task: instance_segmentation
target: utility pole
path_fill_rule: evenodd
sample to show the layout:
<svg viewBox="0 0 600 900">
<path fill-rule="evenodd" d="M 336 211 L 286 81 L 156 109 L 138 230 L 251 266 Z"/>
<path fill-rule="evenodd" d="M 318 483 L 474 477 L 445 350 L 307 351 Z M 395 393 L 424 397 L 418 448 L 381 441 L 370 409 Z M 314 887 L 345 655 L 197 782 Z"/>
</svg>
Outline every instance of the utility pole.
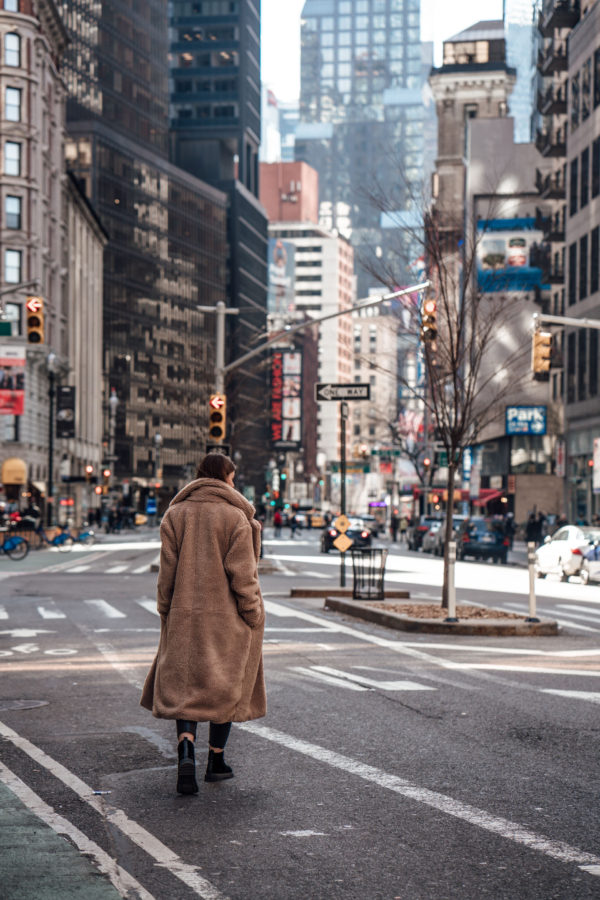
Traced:
<svg viewBox="0 0 600 900">
<path fill-rule="evenodd" d="M 225 319 L 226 315 L 239 315 L 239 309 L 235 308 L 227 308 L 223 300 L 218 300 L 215 307 L 203 306 L 196 306 L 197 310 L 202 312 L 216 315 L 216 339 L 215 362 L 215 393 L 225 393 L 225 344 L 226 340 Z"/>
</svg>

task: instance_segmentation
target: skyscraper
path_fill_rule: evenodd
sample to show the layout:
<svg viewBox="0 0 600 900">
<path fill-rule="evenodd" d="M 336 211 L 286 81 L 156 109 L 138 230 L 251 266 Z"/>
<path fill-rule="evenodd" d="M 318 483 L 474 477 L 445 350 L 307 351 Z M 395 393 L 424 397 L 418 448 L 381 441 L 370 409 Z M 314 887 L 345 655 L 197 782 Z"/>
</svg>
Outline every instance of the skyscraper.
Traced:
<svg viewBox="0 0 600 900">
<path fill-rule="evenodd" d="M 534 0 L 504 0 L 504 23 L 506 42 L 507 64 L 517 70 L 517 80 L 510 99 L 510 115 L 515 119 L 515 140 L 519 143 L 529 142 L 531 138 L 531 118 L 534 104 L 533 81 L 534 72 L 533 59 L 534 25 Z"/>
<path fill-rule="evenodd" d="M 356 251 L 359 296 L 365 296 L 371 286 L 378 283 L 377 275 L 395 282 L 408 277 L 407 264 L 419 254 L 405 228 L 417 227 L 423 216 L 418 207 L 423 187 L 423 114 L 419 0 L 306 0 L 302 17 L 302 41 L 300 122 L 296 136 L 296 159 L 306 161 L 319 172 L 321 205 L 320 224 L 348 236 Z"/>
<path fill-rule="evenodd" d="M 171 0 L 171 18 L 171 99 L 172 157 L 176 164 L 226 193 L 228 200 L 228 302 L 240 310 L 230 330 L 229 353 L 234 359 L 256 346 L 256 339 L 264 330 L 266 318 L 267 244 L 267 218 L 258 200 L 258 153 L 261 119 L 260 64 L 260 0 L 207 0 L 193 3 L 186 0 Z M 233 373 L 227 384 L 229 419 L 236 424 L 230 438 L 236 452 L 241 455 L 240 473 L 258 486 L 264 472 L 266 447 L 266 420 L 264 416 L 265 376 L 255 362 Z"/>
<path fill-rule="evenodd" d="M 162 482 L 169 493 L 192 475 L 202 446 L 207 437 L 208 405 L 214 355 L 214 317 L 198 312 L 196 305 L 214 305 L 226 289 L 226 195 L 173 165 L 168 160 L 168 45 L 166 0 L 149 0 L 142 4 L 126 4 L 113 0 L 85 4 L 70 0 L 61 0 L 60 9 L 70 37 L 65 66 L 69 95 L 67 160 L 110 235 L 104 266 L 104 314 L 105 430 L 107 454 L 119 480 L 129 480 L 144 490 Z M 108 416 L 110 391 L 116 392 L 116 415 Z"/>
</svg>

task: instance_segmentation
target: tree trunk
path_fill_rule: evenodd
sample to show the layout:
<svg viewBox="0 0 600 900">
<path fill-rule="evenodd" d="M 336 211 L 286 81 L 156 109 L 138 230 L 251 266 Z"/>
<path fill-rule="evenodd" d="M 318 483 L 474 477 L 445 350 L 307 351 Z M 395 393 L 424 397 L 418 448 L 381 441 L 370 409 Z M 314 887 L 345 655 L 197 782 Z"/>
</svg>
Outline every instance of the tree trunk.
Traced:
<svg viewBox="0 0 600 900">
<path fill-rule="evenodd" d="M 449 458 L 447 484 L 447 493 L 446 514 L 444 544 L 444 567 L 442 597 L 442 609 L 448 609 L 449 581 L 448 547 L 453 535 L 454 492 L 455 476 L 455 465 L 450 458 L 452 454 L 448 453 Z"/>
</svg>

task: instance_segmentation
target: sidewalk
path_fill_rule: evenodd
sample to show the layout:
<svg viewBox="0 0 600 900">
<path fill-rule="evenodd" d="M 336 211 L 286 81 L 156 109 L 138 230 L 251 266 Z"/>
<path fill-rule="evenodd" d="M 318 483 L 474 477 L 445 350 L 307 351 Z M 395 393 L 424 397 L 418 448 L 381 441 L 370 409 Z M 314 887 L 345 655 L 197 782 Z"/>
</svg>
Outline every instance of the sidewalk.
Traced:
<svg viewBox="0 0 600 900">
<path fill-rule="evenodd" d="M 84 849 L 77 849 L 71 842 L 73 835 L 60 835 L 62 818 L 23 785 L 33 806 L 36 801 L 40 816 L 26 806 L 8 786 L 0 780 L 0 892 L 3 900 L 74 900 L 118 900 L 121 896 L 106 877 L 89 861 Z M 59 833 L 47 824 L 43 817 L 52 820 Z M 0 773 L 4 778 L 8 770 L 3 769 Z"/>
</svg>

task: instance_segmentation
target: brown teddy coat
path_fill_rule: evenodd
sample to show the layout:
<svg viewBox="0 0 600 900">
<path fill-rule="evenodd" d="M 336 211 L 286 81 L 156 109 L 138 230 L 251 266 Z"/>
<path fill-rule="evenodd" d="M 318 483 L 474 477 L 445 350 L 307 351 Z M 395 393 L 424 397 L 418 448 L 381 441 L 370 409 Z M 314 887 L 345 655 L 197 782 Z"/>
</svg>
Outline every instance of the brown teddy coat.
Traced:
<svg viewBox="0 0 600 900">
<path fill-rule="evenodd" d="M 236 490 L 221 480 L 202 478 L 189 483 L 173 499 L 161 523 L 161 552 L 157 591 L 157 607 L 162 622 L 158 650 L 144 685 L 141 704 L 159 718 L 220 722 L 240 722 L 266 715 L 266 696 L 263 673 L 262 646 L 265 612 L 258 579 L 257 566 L 260 548 L 260 526 L 254 517 L 254 507 Z"/>
</svg>

